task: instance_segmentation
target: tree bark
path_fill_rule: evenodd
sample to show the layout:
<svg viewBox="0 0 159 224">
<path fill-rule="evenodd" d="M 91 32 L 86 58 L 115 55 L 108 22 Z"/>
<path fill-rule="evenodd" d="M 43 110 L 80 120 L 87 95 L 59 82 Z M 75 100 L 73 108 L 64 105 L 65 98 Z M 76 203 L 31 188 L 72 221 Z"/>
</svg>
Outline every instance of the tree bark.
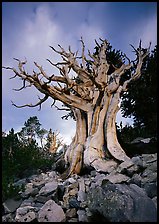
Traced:
<svg viewBox="0 0 159 224">
<path fill-rule="evenodd" d="M 74 114 L 76 122 L 76 132 L 71 144 L 66 151 L 65 156 L 65 162 L 69 167 L 64 174 L 64 177 L 68 177 L 72 174 L 79 174 L 83 166 L 90 166 L 94 168 L 98 171 L 110 172 L 113 168 L 117 166 L 119 162 L 129 160 L 129 158 L 120 145 L 117 139 L 116 127 L 115 123 L 116 119 L 116 115 L 119 109 L 119 101 L 122 92 L 127 91 L 128 84 L 141 76 L 141 68 L 144 58 L 149 54 L 150 45 L 148 49 L 143 49 L 141 46 L 141 40 L 138 48 L 136 49 L 132 46 L 135 51 L 137 58 L 133 63 L 124 55 L 125 59 L 127 59 L 128 63 L 122 62 L 121 66 L 117 67 L 111 64 L 113 66 L 114 70 L 110 72 L 110 63 L 107 59 L 107 51 L 109 44 L 107 40 L 100 39 L 102 43 L 99 45 L 95 39 L 98 50 L 98 54 L 92 54 L 88 50 L 88 55 L 91 59 L 87 59 L 85 55 L 85 46 L 82 38 L 81 37 L 82 49 L 82 53 L 81 57 L 77 57 L 78 52 L 74 53 L 72 52 L 70 46 L 68 53 L 59 45 L 60 50 L 59 51 L 51 47 L 53 51 L 61 55 L 63 61 L 55 64 L 51 60 L 47 59 L 52 66 L 59 70 L 61 76 L 52 74 L 54 75 L 49 76 L 45 73 L 44 69 L 35 62 L 34 63 L 40 72 L 38 74 L 33 70 L 32 76 L 25 71 L 24 66 L 27 61 L 21 61 L 17 58 L 19 70 L 9 67 L 3 67 L 3 68 L 12 70 L 15 74 L 13 78 L 20 77 L 23 81 L 23 86 L 19 89 L 15 89 L 17 92 L 33 85 L 45 96 L 35 104 L 26 104 L 21 106 L 13 105 L 19 108 L 27 106 L 30 107 L 40 106 L 44 102 L 50 97 L 54 100 L 52 106 L 58 100 L 62 102 L 70 109 Z M 126 81 L 122 80 L 122 76 L 128 71 L 131 76 L 127 76 Z M 53 141 L 51 147 L 52 151 L 56 150 L 55 141 Z M 72 78 L 69 74 L 71 70 L 77 75 Z M 81 59 L 81 64 L 80 62 L 76 59 Z M 30 85 L 25 85 L 27 81 Z M 56 81 L 57 85 L 53 85 Z"/>
</svg>

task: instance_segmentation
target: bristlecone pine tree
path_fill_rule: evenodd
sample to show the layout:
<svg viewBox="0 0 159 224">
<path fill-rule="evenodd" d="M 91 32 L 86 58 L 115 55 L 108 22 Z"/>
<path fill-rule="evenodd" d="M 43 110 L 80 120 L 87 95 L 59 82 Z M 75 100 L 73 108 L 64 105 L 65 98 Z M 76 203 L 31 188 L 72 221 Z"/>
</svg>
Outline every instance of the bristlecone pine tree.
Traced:
<svg viewBox="0 0 159 224">
<path fill-rule="evenodd" d="M 19 77 L 23 80 L 23 86 L 19 89 L 19 91 L 29 86 L 35 86 L 40 92 L 44 94 L 44 98 L 40 99 L 35 105 L 29 104 L 18 106 L 13 103 L 12 104 L 19 108 L 27 106 L 32 107 L 39 106 L 50 97 L 61 102 L 65 105 L 73 112 L 76 122 L 76 132 L 71 144 L 66 151 L 65 156 L 65 161 L 68 166 L 65 176 L 66 178 L 72 174 L 79 174 L 82 167 L 92 167 L 96 170 L 106 172 L 117 166 L 118 162 L 125 161 L 130 159 L 125 153 L 117 139 L 115 120 L 116 122 L 116 115 L 119 109 L 120 94 L 127 90 L 129 83 L 137 79 L 141 76 L 141 69 L 143 60 L 149 53 L 150 45 L 148 49 L 141 48 L 141 40 L 137 49 L 131 45 L 136 53 L 136 60 L 132 61 L 124 54 L 124 58 L 129 62 L 127 64 L 123 62 L 119 67 L 113 66 L 113 70 L 110 73 L 110 63 L 107 57 L 107 53 L 109 45 L 108 41 L 100 39 L 100 45 L 95 39 L 96 47 L 96 53 L 92 54 L 89 50 L 86 58 L 84 39 L 81 38 L 82 50 L 81 56 L 77 56 L 78 52 L 72 52 L 70 45 L 68 51 L 59 45 L 59 50 L 56 50 L 54 47 L 50 46 L 53 51 L 61 55 L 63 61 L 55 64 L 51 60 L 47 59 L 51 65 L 55 67 L 59 70 L 59 74 L 57 75 L 48 76 L 42 67 L 35 62 L 34 63 L 40 72 L 33 71 L 33 74 L 28 74 L 25 70 L 24 65 L 28 62 L 17 59 L 14 59 L 18 61 L 18 69 L 7 67 L 3 67 L 3 68 L 12 70 L 15 74 L 12 78 Z M 76 77 L 71 77 L 70 72 L 73 71 L 76 73 Z M 122 79 L 122 78 L 129 70 L 129 77 Z M 27 81 L 30 85 L 25 85 Z"/>
</svg>

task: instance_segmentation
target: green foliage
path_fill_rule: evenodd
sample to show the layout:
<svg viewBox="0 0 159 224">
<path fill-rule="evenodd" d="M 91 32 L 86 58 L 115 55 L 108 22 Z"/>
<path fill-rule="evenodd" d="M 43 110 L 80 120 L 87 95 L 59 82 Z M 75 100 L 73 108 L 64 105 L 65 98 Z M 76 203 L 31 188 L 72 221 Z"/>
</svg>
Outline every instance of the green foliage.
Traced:
<svg viewBox="0 0 159 224">
<path fill-rule="evenodd" d="M 3 175 L 2 184 L 2 201 L 4 201 L 8 198 L 10 198 L 14 197 L 15 199 L 19 199 L 18 191 L 19 193 L 19 191 L 23 191 L 24 190 L 24 186 L 23 185 L 21 186 L 15 186 L 13 180 L 14 179 L 8 179 L 6 175 Z"/>
<path fill-rule="evenodd" d="M 30 117 L 24 124 L 24 127 L 22 129 L 18 134 L 22 142 L 26 144 L 27 143 L 31 143 L 31 141 L 35 140 L 35 138 L 38 134 L 39 133 L 41 124 L 40 124 L 38 119 L 37 116 L 32 116 L 34 117 Z"/>
<path fill-rule="evenodd" d="M 34 139 L 30 142 L 28 137 L 27 139 L 27 134 L 25 134 L 25 138 L 18 139 L 19 133 L 15 133 L 13 127 L 7 135 L 2 137 L 2 197 L 4 201 L 9 197 L 15 196 L 20 189 L 20 188 L 14 186 L 13 184 L 16 179 L 20 179 L 31 175 L 39 169 L 43 171 L 50 170 L 54 162 L 54 156 L 48 156 L 46 157 L 44 152 L 42 148 L 38 146 L 38 145 Z M 38 132 L 41 139 L 46 132 L 42 128 L 40 133 L 38 118 L 32 117 L 35 119 L 29 119 L 30 123 L 25 121 L 25 127 L 27 131 L 28 135 L 34 133 L 34 137 Z M 24 130 L 24 128 L 21 129 Z"/>
<path fill-rule="evenodd" d="M 122 97 L 122 101 L 121 106 L 123 116 L 126 117 L 134 116 L 134 127 L 141 129 L 145 129 L 145 133 L 150 136 L 156 136 L 157 134 L 157 45 L 154 50 L 145 59 L 141 70 L 142 74 L 140 78 L 133 83 L 132 82 L 129 86 L 128 92 L 124 93 Z"/>
<path fill-rule="evenodd" d="M 129 124 L 124 126 L 123 128 L 122 125 L 122 121 L 120 124 L 120 128 L 118 125 L 116 125 L 117 129 L 117 133 L 118 139 L 121 144 L 128 143 L 129 143 L 134 140 L 134 139 L 138 137 L 144 137 L 142 138 L 150 137 L 147 134 L 146 130 L 143 128 L 134 127 L 130 125 Z"/>
</svg>

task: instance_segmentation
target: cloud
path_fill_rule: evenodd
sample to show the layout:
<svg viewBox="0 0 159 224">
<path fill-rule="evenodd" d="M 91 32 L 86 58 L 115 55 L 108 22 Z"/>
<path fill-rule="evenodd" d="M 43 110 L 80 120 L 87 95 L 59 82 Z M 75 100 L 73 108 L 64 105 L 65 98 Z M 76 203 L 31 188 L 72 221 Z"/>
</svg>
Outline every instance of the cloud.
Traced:
<svg viewBox="0 0 159 224">
<path fill-rule="evenodd" d="M 17 63 L 11 58 L 15 57 L 22 60 L 27 58 L 26 70 L 31 73 L 34 67 L 33 61 L 37 61 L 45 70 L 49 74 L 58 72 L 45 60 L 49 57 L 54 63 L 62 59 L 48 47 L 51 45 L 57 48 L 58 43 L 67 50 L 70 44 L 73 51 L 77 50 L 81 51 L 81 44 L 79 40 L 82 35 L 87 49 L 94 50 L 94 39 L 103 38 L 107 38 L 115 48 L 130 52 L 129 44 L 137 44 L 140 37 L 143 39 L 143 44 L 147 45 L 150 40 L 155 44 L 157 35 L 156 23 L 156 16 L 143 17 L 133 23 L 133 18 L 124 17 L 123 15 L 127 16 L 128 12 L 124 15 L 121 7 L 116 8 L 116 3 L 111 8 L 111 3 L 97 2 L 83 2 L 55 2 L 48 3 L 43 2 L 41 3 L 13 3 L 7 3 L 10 10 L 4 20 L 9 20 L 7 24 L 3 19 L 3 23 L 2 44 L 2 65 L 17 67 Z M 11 99 L 18 105 L 28 103 L 34 103 L 38 100 L 37 95 L 42 96 L 34 87 L 22 92 L 15 92 L 11 89 L 21 87 L 21 80 L 9 80 L 12 74 L 8 71 L 3 70 L 2 83 L 2 107 L 3 125 L 4 129 L 8 129 L 12 127 L 18 128 L 31 116 L 37 115 L 40 121 L 47 130 L 48 128 L 59 129 L 69 142 L 75 130 L 75 122 L 71 120 L 62 122 L 61 117 L 64 113 L 53 108 L 49 108 L 52 102 L 51 99 L 46 102 L 42 105 L 42 109 L 39 113 L 38 108 L 28 108 L 18 109 L 13 107 L 10 102 Z M 118 112 L 117 120 L 123 119 Z M 118 18 L 121 14 L 122 20 Z M 128 25 L 131 19 L 131 26 Z M 124 20 L 125 27 L 122 26 Z M 134 14 L 132 12 L 130 17 Z"/>
<path fill-rule="evenodd" d="M 156 16 L 153 16 L 145 25 L 141 31 L 140 29 L 141 34 L 140 32 L 142 43 L 143 41 L 143 46 L 146 47 L 147 47 L 150 41 L 152 42 L 152 49 L 154 48 L 157 43 L 157 20 Z"/>
<path fill-rule="evenodd" d="M 27 60 L 26 71 L 31 73 L 34 65 L 33 62 L 36 61 L 43 66 L 45 70 L 49 73 L 55 72 L 50 64 L 45 60 L 50 57 L 54 62 L 59 60 L 59 58 L 56 54 L 56 58 L 51 58 L 55 55 L 48 46 L 54 44 L 52 45 L 56 47 L 57 44 L 62 42 L 64 35 L 65 37 L 65 45 L 72 42 L 71 36 L 64 33 L 60 27 L 52 17 L 52 12 L 49 8 L 47 4 L 42 4 L 35 8 L 33 16 L 28 16 L 28 19 L 25 19 L 23 25 L 19 27 L 19 32 L 11 35 L 17 35 L 10 43 L 5 41 L 3 38 L 4 49 L 3 47 L 3 65 L 8 66 L 12 66 L 17 67 L 17 63 L 11 58 L 15 57 L 24 60 L 26 56 Z M 34 103 L 38 101 L 37 95 L 42 96 L 34 87 L 24 90 L 20 92 L 15 92 L 11 89 L 15 88 L 19 88 L 23 85 L 20 80 L 9 80 L 9 77 L 13 76 L 12 72 L 4 70 L 3 73 L 2 84 L 3 90 L 3 125 L 4 129 L 8 129 L 10 127 L 14 127 L 19 129 L 20 125 L 23 126 L 23 123 L 31 116 L 37 115 L 41 123 L 47 128 L 52 127 L 53 129 L 57 129 L 61 121 L 61 117 L 59 111 L 50 108 L 52 101 L 50 100 L 42 105 L 42 109 L 39 113 L 38 108 L 25 108 L 17 109 L 12 106 L 10 100 L 12 100 L 18 105 L 22 105 L 28 103 Z M 74 127 L 68 123 L 65 122 L 65 126 L 62 126 L 62 128 L 68 130 L 67 125 L 69 125 L 69 129 L 71 133 L 74 131 Z M 15 115 L 11 117 L 11 111 Z M 66 136 L 68 142 L 70 137 Z M 67 131 L 63 130 L 65 132 L 65 136 Z"/>
<path fill-rule="evenodd" d="M 146 48 L 150 45 L 149 44 L 151 40 L 151 49 L 155 49 L 154 48 L 157 43 L 157 19 L 156 15 L 152 15 L 147 18 L 145 18 L 141 19 L 127 30 L 127 35 L 123 36 L 123 41 L 128 47 L 130 43 L 136 47 L 137 47 L 141 38 L 142 41 L 142 45 L 145 49 Z M 129 46 L 129 50 L 126 50 L 126 54 L 131 58 L 133 59 L 134 57 L 134 53 L 133 53 L 131 48 Z"/>
</svg>

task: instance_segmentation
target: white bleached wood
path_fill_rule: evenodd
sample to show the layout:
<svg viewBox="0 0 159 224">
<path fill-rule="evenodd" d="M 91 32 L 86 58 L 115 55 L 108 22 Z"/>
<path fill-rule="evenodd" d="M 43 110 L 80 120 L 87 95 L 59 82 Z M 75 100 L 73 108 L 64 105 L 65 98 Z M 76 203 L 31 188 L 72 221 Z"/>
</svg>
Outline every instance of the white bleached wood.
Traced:
<svg viewBox="0 0 159 224">
<path fill-rule="evenodd" d="M 114 71 L 110 74 L 109 70 L 110 66 L 109 62 L 107 60 L 107 49 L 109 45 L 108 41 L 100 39 L 101 45 L 95 40 L 97 47 L 97 52 L 92 54 L 89 50 L 88 53 L 89 58 L 86 58 L 85 53 L 85 47 L 83 39 L 81 37 L 82 49 L 82 54 L 79 58 L 76 53 L 71 52 L 71 46 L 67 53 L 62 46 L 58 45 L 59 51 L 52 47 L 51 48 L 52 50 L 60 55 L 63 61 L 55 64 L 49 59 L 46 59 L 50 64 L 58 69 L 60 75 L 47 75 L 42 67 L 35 62 L 34 64 L 39 71 L 39 74 L 33 70 L 33 74 L 29 74 L 25 71 L 24 67 L 27 61 L 20 61 L 19 59 L 15 59 L 18 63 L 18 69 L 7 67 L 2 67 L 12 71 L 16 74 L 12 78 L 20 77 L 23 82 L 23 86 L 15 91 L 19 91 L 32 86 L 36 87 L 45 96 L 35 104 L 26 104 L 18 107 L 15 103 L 11 104 L 19 108 L 27 106 L 30 107 L 40 106 L 44 102 L 50 97 L 54 100 L 54 104 L 56 100 L 63 102 L 74 114 L 76 121 L 76 132 L 71 144 L 66 151 L 64 158 L 67 165 L 69 165 L 69 169 L 65 172 L 64 176 L 67 177 L 72 174 L 79 173 L 84 166 L 89 166 L 93 167 L 98 171 L 109 172 L 112 168 L 117 166 L 117 160 L 118 162 L 129 160 L 129 158 L 125 153 L 118 141 L 117 136 L 115 122 L 121 93 L 127 91 L 129 83 L 138 79 L 141 75 L 141 69 L 144 58 L 149 54 L 150 45 L 148 49 L 141 49 L 141 41 L 138 48 L 136 49 L 132 46 L 136 53 L 137 57 L 133 64 L 126 56 L 124 57 L 128 60 L 128 64 L 121 63 L 123 64 L 118 68 L 113 65 Z M 130 77 L 121 83 L 121 77 L 132 68 L 133 73 L 130 70 Z M 108 150 L 113 159 L 109 160 L 106 157 Z M 73 78 L 70 74 L 72 70 L 77 76 Z M 27 81 L 30 85 L 25 85 Z"/>
</svg>

